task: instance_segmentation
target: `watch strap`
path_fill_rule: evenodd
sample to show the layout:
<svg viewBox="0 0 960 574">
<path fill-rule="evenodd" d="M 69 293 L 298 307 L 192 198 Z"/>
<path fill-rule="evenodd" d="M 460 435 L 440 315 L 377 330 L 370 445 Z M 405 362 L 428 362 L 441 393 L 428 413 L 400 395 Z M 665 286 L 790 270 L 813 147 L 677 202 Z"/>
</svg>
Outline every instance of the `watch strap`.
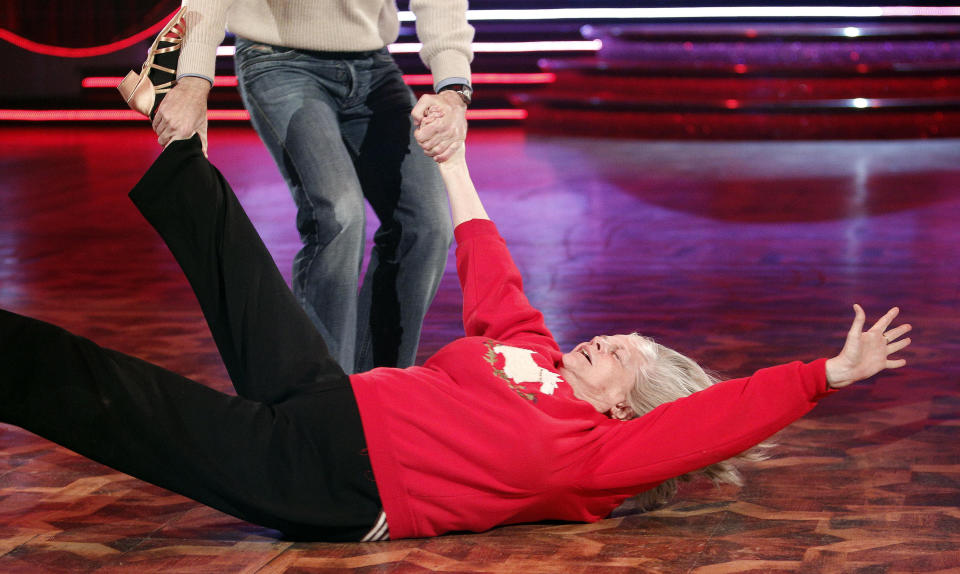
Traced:
<svg viewBox="0 0 960 574">
<path fill-rule="evenodd" d="M 468 106 L 471 104 L 473 95 L 473 89 L 469 85 L 463 84 L 449 84 L 441 87 L 438 93 L 446 91 L 453 91 L 460 97 L 464 104 Z"/>
</svg>

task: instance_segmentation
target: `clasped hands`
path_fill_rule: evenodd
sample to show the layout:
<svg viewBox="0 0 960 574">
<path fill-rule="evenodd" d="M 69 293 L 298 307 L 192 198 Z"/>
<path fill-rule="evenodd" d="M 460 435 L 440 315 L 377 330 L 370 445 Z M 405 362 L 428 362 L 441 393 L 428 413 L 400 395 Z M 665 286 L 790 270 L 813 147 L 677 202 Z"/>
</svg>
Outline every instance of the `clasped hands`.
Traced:
<svg viewBox="0 0 960 574">
<path fill-rule="evenodd" d="M 467 130 L 466 113 L 466 105 L 455 92 L 445 91 L 438 94 L 424 94 L 410 113 L 417 128 L 414 133 L 416 140 L 423 149 L 425 154 L 441 164 L 447 161 L 463 149 Z"/>
</svg>

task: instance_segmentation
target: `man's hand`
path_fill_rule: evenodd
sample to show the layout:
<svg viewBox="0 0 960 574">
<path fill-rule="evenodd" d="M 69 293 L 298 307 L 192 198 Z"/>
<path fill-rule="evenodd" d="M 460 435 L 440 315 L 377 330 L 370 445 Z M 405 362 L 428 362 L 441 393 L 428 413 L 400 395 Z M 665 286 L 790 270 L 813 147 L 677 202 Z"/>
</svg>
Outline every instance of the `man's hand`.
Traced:
<svg viewBox="0 0 960 574">
<path fill-rule="evenodd" d="M 418 127 L 414 134 L 425 153 L 439 163 L 447 161 L 462 147 L 465 140 L 467 130 L 466 113 L 466 105 L 456 93 L 448 90 L 437 94 L 426 94 L 421 97 L 411 113 L 415 123 Z M 423 122 L 427 110 L 433 108 L 437 120 L 429 122 Z"/>
<path fill-rule="evenodd" d="M 892 369 L 904 366 L 907 362 L 902 359 L 889 359 L 890 355 L 908 346 L 911 342 L 911 338 L 899 339 L 912 329 L 911 325 L 905 324 L 887 330 L 900 311 L 897 307 L 892 308 L 867 331 L 862 331 L 865 320 L 865 312 L 859 305 L 854 304 L 855 318 L 840 354 L 826 362 L 826 377 L 829 386 L 833 388 L 843 388 L 853 383 L 870 377 L 885 369 Z"/>
<path fill-rule="evenodd" d="M 207 150 L 207 96 L 211 88 L 210 82 L 203 78 L 189 76 L 181 78 L 170 92 L 165 95 L 154 116 L 153 128 L 158 137 L 159 144 L 164 147 L 174 140 L 188 139 L 195 133 L 200 134 L 205 155 Z"/>
</svg>

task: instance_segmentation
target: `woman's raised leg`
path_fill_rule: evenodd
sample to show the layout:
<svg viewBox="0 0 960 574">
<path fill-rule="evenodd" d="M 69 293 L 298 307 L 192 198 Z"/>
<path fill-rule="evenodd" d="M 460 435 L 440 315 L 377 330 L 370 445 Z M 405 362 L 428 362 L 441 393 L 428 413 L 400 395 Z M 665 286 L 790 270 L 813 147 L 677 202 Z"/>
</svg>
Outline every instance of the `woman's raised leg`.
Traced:
<svg viewBox="0 0 960 574">
<path fill-rule="evenodd" d="M 190 140 L 174 142 L 161 155 L 132 191 L 129 196 L 167 244 L 192 286 L 238 394 L 261 402 L 276 403 L 307 387 L 314 389 L 333 388 L 348 384 L 342 370 L 330 355 L 322 338 L 287 286 L 268 251 L 223 176 L 202 154 L 198 136 Z"/>
</svg>

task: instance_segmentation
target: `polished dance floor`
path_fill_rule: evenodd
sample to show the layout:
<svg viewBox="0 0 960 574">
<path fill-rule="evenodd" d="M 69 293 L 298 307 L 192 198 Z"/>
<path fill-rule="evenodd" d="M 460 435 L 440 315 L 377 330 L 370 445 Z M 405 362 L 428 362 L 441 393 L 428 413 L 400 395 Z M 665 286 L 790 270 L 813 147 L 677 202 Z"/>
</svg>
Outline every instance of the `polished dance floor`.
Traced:
<svg viewBox="0 0 960 574">
<path fill-rule="evenodd" d="M 747 467 L 744 488 L 687 483 L 674 504 L 646 515 L 628 507 L 598 524 L 537 524 L 506 527 L 485 533 L 370 544 L 294 543 L 85 459 L 17 428 L 0 425 L 0 572 L 521 572 L 525 573 L 594 572 L 957 572 L 960 561 L 960 141 L 652 142 L 527 135 L 518 128 L 472 128 L 469 152 L 476 181 L 525 275 L 527 291 L 564 347 L 599 333 L 639 331 L 690 354 L 726 376 L 739 376 L 769 364 L 836 354 L 852 316 L 851 303 L 860 302 L 872 318 L 895 304 L 915 329 L 907 367 L 836 394 L 780 435 L 773 459 Z M 137 214 L 125 195 L 158 152 L 149 130 L 145 128 L 20 128 L 0 127 L 0 307 L 49 320 L 106 345 L 142 357 L 223 390 L 230 386 L 186 282 L 157 236 Z M 214 127 L 210 157 L 225 172 L 287 277 L 297 245 L 292 204 L 272 162 L 251 130 Z M 459 290 L 451 266 L 426 322 L 420 360 L 460 333 Z"/>
</svg>

